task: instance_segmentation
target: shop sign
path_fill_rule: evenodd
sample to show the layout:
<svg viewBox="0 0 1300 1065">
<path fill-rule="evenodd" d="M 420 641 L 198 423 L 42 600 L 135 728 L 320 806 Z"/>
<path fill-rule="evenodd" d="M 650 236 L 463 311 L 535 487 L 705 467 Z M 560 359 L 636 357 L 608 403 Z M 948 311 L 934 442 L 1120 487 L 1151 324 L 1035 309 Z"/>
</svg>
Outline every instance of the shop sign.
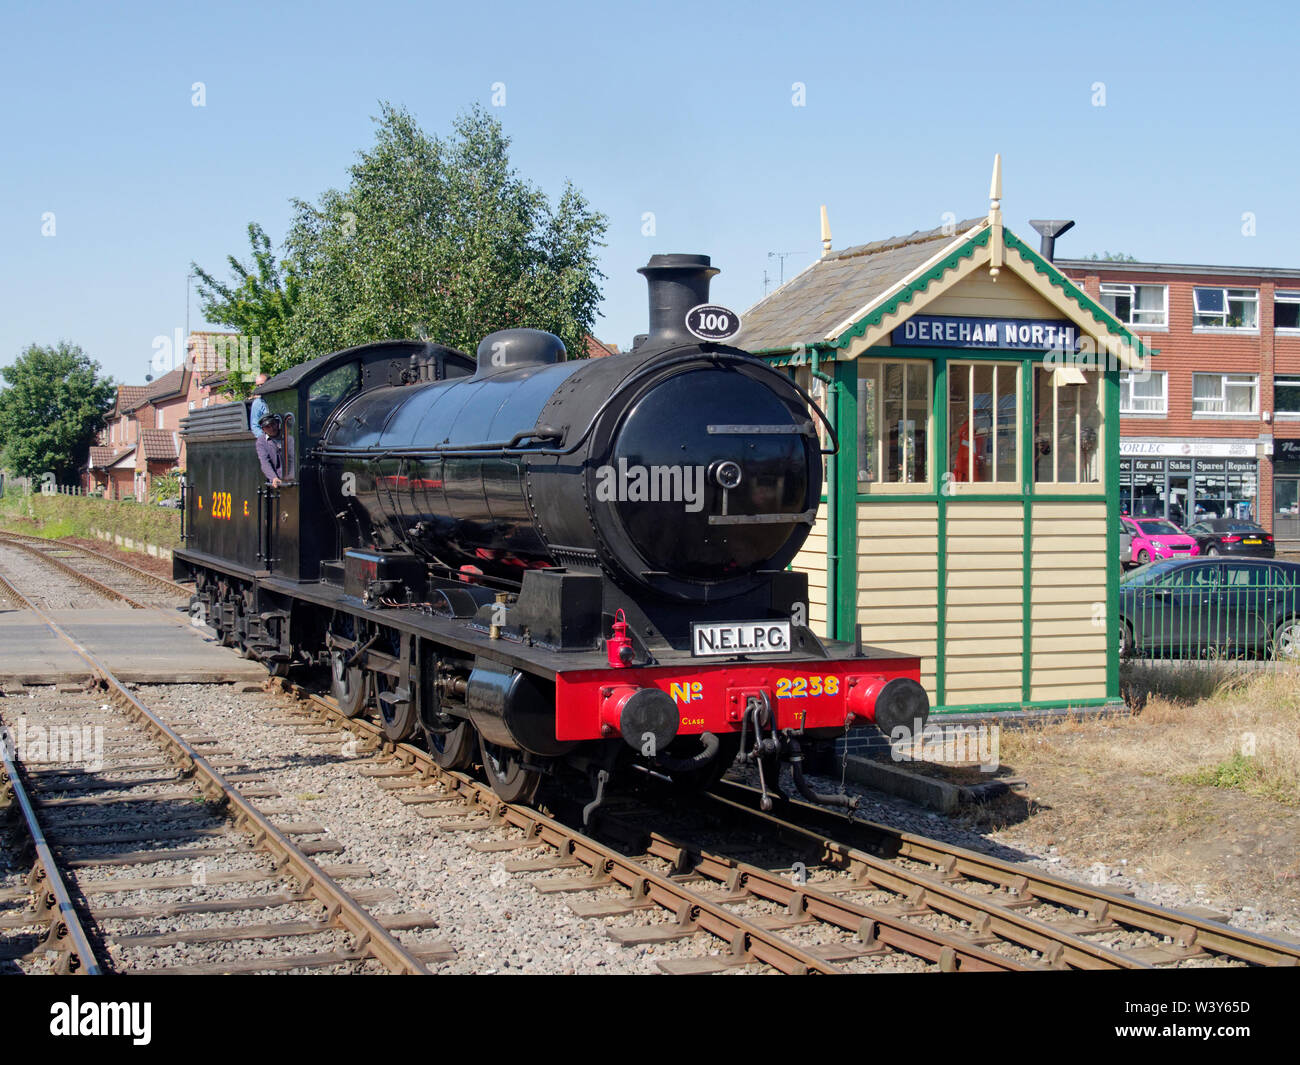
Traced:
<svg viewBox="0 0 1300 1065">
<path fill-rule="evenodd" d="M 1120 452 L 1121 456 L 1157 456 L 1223 458 L 1231 457 L 1254 458 L 1256 454 L 1256 441 L 1233 442 L 1149 441 L 1120 439 Z"/>
</svg>

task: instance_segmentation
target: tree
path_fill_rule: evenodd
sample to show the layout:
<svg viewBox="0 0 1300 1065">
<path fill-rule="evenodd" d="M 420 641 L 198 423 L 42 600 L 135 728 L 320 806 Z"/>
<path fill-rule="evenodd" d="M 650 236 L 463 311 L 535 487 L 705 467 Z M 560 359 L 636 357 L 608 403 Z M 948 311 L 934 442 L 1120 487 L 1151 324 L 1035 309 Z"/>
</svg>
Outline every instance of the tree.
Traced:
<svg viewBox="0 0 1300 1065">
<path fill-rule="evenodd" d="M 252 221 L 247 227 L 252 260 L 247 267 L 232 255 L 226 258 L 235 279 L 229 284 L 219 281 L 195 263 L 190 264 L 199 281 L 198 287 L 206 320 L 236 330 L 245 344 L 241 351 L 251 352 L 255 341 L 260 363 L 248 373 L 231 373 L 224 391 L 241 397 L 251 392 L 256 372 L 277 373 L 294 363 L 286 361 L 286 344 L 299 289 L 298 280 L 290 265 L 277 263 L 269 238 L 260 225 Z M 233 369 L 231 360 L 228 356 L 226 365 Z"/>
<path fill-rule="evenodd" d="M 478 107 L 457 119 L 447 141 L 425 134 L 406 111 L 382 103 L 374 144 L 351 168 L 348 189 L 327 191 L 316 205 L 295 200 L 296 216 L 286 240 L 286 251 L 301 284 L 287 345 L 291 364 L 356 344 L 390 338 L 427 337 L 471 352 L 487 333 L 506 327 L 531 326 L 558 334 L 572 354 L 585 353 L 585 341 L 601 297 L 596 257 L 607 223 L 568 182 L 555 207 L 509 165 L 507 138 L 499 122 Z"/>
<path fill-rule="evenodd" d="M 112 380 L 99 378 L 100 366 L 75 345 L 60 341 L 54 348 L 31 344 L 13 364 L 0 369 L 0 375 L 9 386 L 0 392 L 0 444 L 5 450 L 7 464 L 19 475 L 39 480 L 44 473 L 52 472 L 59 483 L 72 483 L 114 400 L 116 387 Z"/>
<path fill-rule="evenodd" d="M 1119 262 L 1137 262 L 1137 258 L 1124 252 L 1114 253 L 1107 251 L 1100 256 L 1094 252 L 1081 258 L 1090 261 Z"/>
</svg>

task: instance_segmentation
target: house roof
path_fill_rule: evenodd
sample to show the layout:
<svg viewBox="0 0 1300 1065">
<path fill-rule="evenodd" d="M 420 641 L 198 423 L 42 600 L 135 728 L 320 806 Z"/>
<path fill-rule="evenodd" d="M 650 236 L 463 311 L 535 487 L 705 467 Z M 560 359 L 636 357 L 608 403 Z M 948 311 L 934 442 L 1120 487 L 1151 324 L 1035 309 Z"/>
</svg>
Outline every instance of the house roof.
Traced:
<svg viewBox="0 0 1300 1065">
<path fill-rule="evenodd" d="M 188 372 L 183 367 L 169 372 L 147 386 L 124 386 L 119 392 L 119 413 L 128 413 L 138 409 L 146 404 L 178 395 L 184 395 L 188 386 Z M 124 402 L 122 393 L 131 390 L 132 395 L 130 401 Z"/>
<path fill-rule="evenodd" d="M 176 444 L 171 430 L 142 428 L 141 433 L 141 443 L 146 461 L 174 461 L 178 458 Z"/>
<path fill-rule="evenodd" d="M 118 387 L 116 413 L 121 414 L 131 411 L 142 402 L 149 389 L 147 385 L 142 386 L 122 385 Z"/>
<path fill-rule="evenodd" d="M 92 446 L 89 450 L 89 467 L 94 468 L 107 468 L 126 455 L 134 451 L 134 445 L 123 448 L 108 446 Z"/>
<path fill-rule="evenodd" d="M 729 343 L 751 351 L 785 350 L 798 344 L 823 343 L 834 328 L 844 324 L 855 313 L 934 256 L 941 249 L 981 222 L 979 218 L 947 226 L 858 245 L 826 255 L 742 314 L 743 328 Z"/>
<path fill-rule="evenodd" d="M 603 343 L 591 334 L 585 334 L 585 357 L 590 358 L 607 357 L 614 354 L 619 354 L 617 345 Z"/>
</svg>

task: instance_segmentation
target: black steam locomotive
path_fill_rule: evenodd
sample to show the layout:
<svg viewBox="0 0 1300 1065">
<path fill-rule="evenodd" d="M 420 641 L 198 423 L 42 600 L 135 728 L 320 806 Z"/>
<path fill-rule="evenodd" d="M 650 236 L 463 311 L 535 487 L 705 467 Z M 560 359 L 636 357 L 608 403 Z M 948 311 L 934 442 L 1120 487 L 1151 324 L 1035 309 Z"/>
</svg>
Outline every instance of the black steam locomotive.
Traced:
<svg viewBox="0 0 1300 1065">
<path fill-rule="evenodd" d="M 481 762 L 490 785 L 507 801 L 530 801 L 543 777 L 564 765 L 589 773 L 599 802 L 609 779 L 630 766 L 695 786 L 715 781 L 739 753 L 758 762 L 765 788 L 777 790 L 781 759 L 794 761 L 796 785 L 807 794 L 799 744 L 833 738 L 855 723 L 891 727 L 924 719 L 929 710 L 915 657 L 821 640 L 807 628 L 807 577 L 787 569 L 809 533 L 822 493 L 821 411 L 787 376 L 743 351 L 699 336 L 728 334 L 727 312 L 707 306 L 712 268 L 706 255 L 656 255 L 643 270 L 650 288 L 650 331 L 628 354 L 568 362 L 559 338 L 530 328 L 498 331 L 481 342 L 475 359 L 441 344 L 389 340 L 323 356 L 278 375 L 257 390 L 281 421 L 292 467 L 278 486 L 263 478 L 242 404 L 193 411 L 183 426 L 188 452 L 182 549 L 175 553 L 176 577 L 195 581 L 193 610 L 227 642 L 282 675 L 295 665 L 327 670 L 329 688 L 346 715 L 375 712 L 392 740 L 423 735 L 438 762 L 451 769 Z"/>
</svg>

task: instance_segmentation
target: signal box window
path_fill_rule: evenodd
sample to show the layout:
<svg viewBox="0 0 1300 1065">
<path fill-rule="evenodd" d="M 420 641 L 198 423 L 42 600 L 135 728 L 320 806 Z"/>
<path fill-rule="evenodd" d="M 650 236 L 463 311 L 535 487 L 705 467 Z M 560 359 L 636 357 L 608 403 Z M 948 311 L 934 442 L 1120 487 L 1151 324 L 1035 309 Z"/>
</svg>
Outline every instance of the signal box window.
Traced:
<svg viewBox="0 0 1300 1065">
<path fill-rule="evenodd" d="M 859 484 L 922 484 L 928 482 L 929 417 L 931 406 L 931 365 L 927 362 L 882 362 L 864 361 L 859 364 L 858 393 L 859 444 Z"/>
<path fill-rule="evenodd" d="M 948 425 L 947 480 L 954 482 L 985 483 L 1013 483 L 1018 482 L 1019 366 L 1015 364 L 991 363 L 950 363 L 948 367 Z"/>
<path fill-rule="evenodd" d="M 1085 373 L 1074 367 L 1051 368 L 1040 367 L 1035 370 L 1034 481 L 1041 483 L 1096 484 L 1100 482 L 1102 409 L 1101 404 L 1101 374 Z"/>
</svg>

